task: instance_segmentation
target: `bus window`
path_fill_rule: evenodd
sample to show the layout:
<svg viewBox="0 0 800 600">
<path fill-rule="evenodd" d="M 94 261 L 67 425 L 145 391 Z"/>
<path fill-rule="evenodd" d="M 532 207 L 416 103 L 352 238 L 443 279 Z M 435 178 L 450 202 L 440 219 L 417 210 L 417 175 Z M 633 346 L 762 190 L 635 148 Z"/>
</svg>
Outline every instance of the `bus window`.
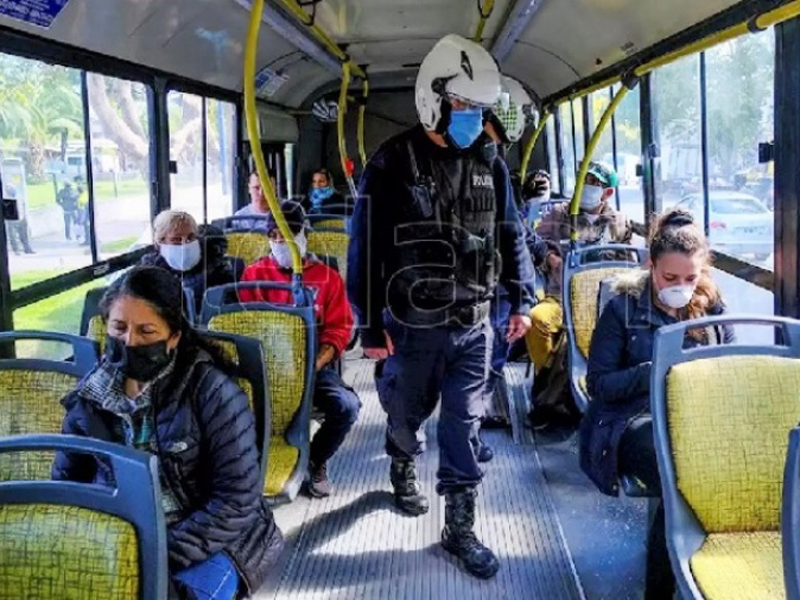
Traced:
<svg viewBox="0 0 800 600">
<path fill-rule="evenodd" d="M 576 165 L 574 153 L 571 106 L 569 102 L 565 102 L 559 106 L 560 129 L 561 135 L 561 146 L 563 165 L 565 180 L 565 188 L 561 193 L 566 197 L 571 197 L 574 190 L 576 178 Z"/>
<path fill-rule="evenodd" d="M 555 117 L 551 115 L 547 120 L 546 125 L 547 146 L 548 150 L 549 169 L 551 178 L 551 191 L 553 194 L 560 193 L 559 172 L 556 141 L 555 124 Z"/>
<path fill-rule="evenodd" d="M 177 172 L 170 175 L 171 209 L 188 212 L 200 223 L 204 222 L 204 196 L 203 179 L 204 157 L 204 142 L 202 134 L 203 115 L 203 99 L 199 96 L 172 90 L 168 93 L 167 99 L 169 118 L 170 160 L 177 164 Z"/>
<path fill-rule="evenodd" d="M 774 231 L 774 189 L 771 165 L 758 162 L 758 143 L 774 140 L 774 31 L 770 29 L 755 35 L 744 36 L 711 49 L 706 54 L 706 82 L 708 109 L 709 201 L 709 231 L 712 248 L 769 269 L 773 269 Z"/>
<path fill-rule="evenodd" d="M 605 88 L 592 93 L 589 98 L 590 118 L 591 133 L 594 134 L 598 124 L 610 103 L 611 99 L 609 93 L 609 89 Z M 611 122 L 610 122 L 603 132 L 594 151 L 593 160 L 599 160 L 613 167 L 615 163 L 614 164 Z"/>
<path fill-rule="evenodd" d="M 654 101 L 656 105 L 661 154 L 661 181 L 657 188 L 661 207 L 665 209 L 675 206 L 691 194 L 702 194 L 701 128 L 700 107 L 699 55 L 693 55 L 656 70 Z M 701 222 L 704 218 L 702 202 L 695 217 Z"/>
<path fill-rule="evenodd" d="M 585 152 L 585 140 L 583 114 L 583 103 L 581 98 L 577 98 L 572 101 L 572 107 L 574 123 L 574 128 L 576 155 L 576 171 L 577 171 L 584 156 Z"/>
<path fill-rule="evenodd" d="M 206 103 L 207 135 L 207 156 L 206 160 L 208 181 L 207 194 L 207 220 L 210 221 L 233 214 L 234 208 L 233 202 L 234 194 L 234 169 L 236 118 L 236 106 L 230 103 L 213 99 L 207 99 Z"/>
<path fill-rule="evenodd" d="M 642 178 L 637 176 L 637 167 L 641 162 L 640 90 L 638 86 L 626 95 L 615 112 L 614 121 L 616 140 L 616 167 L 619 177 L 619 193 L 620 209 L 635 222 L 644 223 L 645 219 L 644 195 L 642 185 Z M 618 91 L 619 86 L 615 85 L 613 89 L 614 94 Z"/>
<path fill-rule="evenodd" d="M 0 71 L 6 92 L 0 100 L 0 112 L 3 116 L 0 139 L 3 198 L 16 200 L 18 218 L 6 221 L 7 246 L 12 289 L 17 289 L 90 264 L 92 259 L 82 213 L 86 196 L 84 116 L 82 107 L 80 71 L 13 56 L 0 54 Z"/>
<path fill-rule="evenodd" d="M 144 84 L 87 72 L 87 83 L 89 96 L 95 229 L 100 261 L 124 253 L 136 247 L 151 244 L 150 217 L 151 208 L 150 169 L 150 131 L 147 102 L 149 90 Z"/>
</svg>

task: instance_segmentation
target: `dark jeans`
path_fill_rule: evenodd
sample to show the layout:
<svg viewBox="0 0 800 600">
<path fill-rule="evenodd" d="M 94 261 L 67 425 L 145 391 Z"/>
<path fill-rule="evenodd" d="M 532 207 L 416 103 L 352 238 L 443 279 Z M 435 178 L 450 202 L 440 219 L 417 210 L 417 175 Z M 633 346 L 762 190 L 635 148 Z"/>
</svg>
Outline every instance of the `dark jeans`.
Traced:
<svg viewBox="0 0 800 600">
<path fill-rule="evenodd" d="M 64 218 L 65 236 L 67 240 L 72 240 L 72 225 L 75 224 L 77 225 L 77 211 L 64 210 L 63 215 Z M 77 231 L 76 236 L 77 238 Z"/>
<path fill-rule="evenodd" d="M 656 456 L 652 417 L 648 415 L 643 415 L 633 420 L 621 436 L 618 450 L 619 470 L 621 474 L 634 475 L 649 488 L 661 495 L 661 484 Z M 645 595 L 645 600 L 672 600 L 675 590 L 675 579 L 672 571 L 666 542 L 665 519 L 663 500 L 659 500 L 655 515 L 648 532 Z"/>
<path fill-rule="evenodd" d="M 381 404 L 387 414 L 387 454 L 397 458 L 412 458 L 424 451 L 425 443 L 423 425 L 435 409 L 441 396 L 441 411 L 437 432 L 440 451 L 437 492 L 442 494 L 479 484 L 483 476 L 473 446 L 485 408 L 483 395 L 492 347 L 492 329 L 488 319 L 469 327 L 449 327 L 441 326 L 425 328 L 407 326 L 390 319 L 386 327 L 394 342 L 395 353 L 376 369 L 376 384 Z"/>
<path fill-rule="evenodd" d="M 361 407 L 361 403 L 355 391 L 345 384 L 334 368 L 322 368 L 316 375 L 313 402 L 314 406 L 324 414 L 324 422 L 313 438 L 310 449 L 310 461 L 317 465 L 323 464 L 329 460 L 342 444 L 346 436 L 356 421 Z"/>
<path fill-rule="evenodd" d="M 8 240 L 12 248 L 15 253 L 22 251 L 26 253 L 32 253 L 33 251 L 30 244 L 28 233 L 28 228 L 26 220 L 21 220 L 17 221 L 6 221 L 7 228 L 6 228 Z"/>
</svg>

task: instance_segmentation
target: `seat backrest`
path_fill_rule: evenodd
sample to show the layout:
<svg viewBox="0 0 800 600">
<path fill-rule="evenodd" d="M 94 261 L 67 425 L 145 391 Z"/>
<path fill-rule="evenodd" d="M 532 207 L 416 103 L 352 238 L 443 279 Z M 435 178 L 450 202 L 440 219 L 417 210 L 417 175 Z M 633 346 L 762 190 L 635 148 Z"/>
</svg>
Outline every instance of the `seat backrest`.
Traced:
<svg viewBox="0 0 800 600">
<path fill-rule="evenodd" d="M 569 252 L 563 266 L 563 301 L 565 316 L 565 323 L 568 333 L 571 347 L 585 360 L 587 359 L 592 336 L 598 315 L 598 293 L 601 282 L 625 272 L 639 268 L 647 256 L 646 250 L 623 245 L 597 245 L 577 249 Z M 632 260 L 603 260 L 596 262 L 584 263 L 585 258 L 590 252 L 594 256 L 602 256 L 605 251 L 616 258 L 617 252 L 630 254 Z"/>
<path fill-rule="evenodd" d="M 321 229 L 330 229 L 347 231 L 347 219 L 343 217 L 334 215 L 309 215 L 311 226 L 314 230 Z"/>
<path fill-rule="evenodd" d="M 349 235 L 342 229 L 330 229 L 316 228 L 308 233 L 308 250 L 318 255 L 329 255 L 335 257 L 338 263 L 340 273 L 345 282 L 347 279 L 347 255 L 349 243 Z"/>
<path fill-rule="evenodd" d="M 79 332 L 81 336 L 88 337 L 104 345 L 104 341 L 101 342 L 100 338 L 105 339 L 105 328 L 100 336 L 97 319 L 100 315 L 100 309 L 99 305 L 103 297 L 108 290 L 108 286 L 95 288 L 87 291 L 82 312 L 80 328 Z M 188 321 L 193 324 L 196 322 L 196 308 L 195 295 L 193 290 L 187 287 L 183 287 L 183 307 Z"/>
<path fill-rule="evenodd" d="M 294 486 L 299 468 L 307 462 L 311 399 L 313 386 L 316 340 L 315 318 L 310 299 L 304 306 L 291 306 L 262 303 L 239 303 L 228 298 L 230 291 L 238 289 L 278 288 L 285 289 L 290 286 L 261 282 L 243 282 L 210 288 L 206 293 L 201 319 L 210 330 L 232 333 L 256 339 L 261 343 L 267 377 L 271 424 L 270 428 L 271 454 L 275 447 L 287 444 L 299 452 L 286 461 L 293 462 L 289 467 L 281 462 L 281 458 L 269 456 L 264 491 L 270 496 L 281 494 L 290 482 Z M 274 474 L 280 471 L 285 473 L 287 469 L 292 472 L 289 482 Z"/>
<path fill-rule="evenodd" d="M 65 411 L 60 401 L 75 388 L 80 379 L 94 367 L 97 359 L 97 348 L 92 341 L 76 336 L 52 332 L 24 331 L 0 332 L 0 343 L 6 343 L 32 340 L 43 340 L 60 342 L 72 345 L 73 361 L 60 361 L 34 358 L 16 359 L 0 359 L 0 437 L 37 433 L 60 433 Z M 0 456 L 0 481 L 8 479 L 46 479 L 50 477 L 52 455 L 30 452 L 21 460 L 17 457 Z"/>
<path fill-rule="evenodd" d="M 204 330 L 197 333 L 216 345 L 235 370 L 232 374 L 234 380 L 247 395 L 250 407 L 254 414 L 256 427 L 256 434 L 262 470 L 262 482 L 266 473 L 268 440 L 270 436 L 271 424 L 270 404 L 268 400 L 266 365 L 261 343 L 258 339 L 219 331 Z"/>
<path fill-rule="evenodd" d="M 226 230 L 225 235 L 227 242 L 227 255 L 232 257 L 241 259 L 246 265 L 251 265 L 261 258 L 270 254 L 269 238 L 264 231 L 252 231 Z"/>
<path fill-rule="evenodd" d="M 781 516 L 783 567 L 787 600 L 800 600 L 800 538 L 797 534 L 800 529 L 800 427 L 796 427 L 790 433 L 784 473 Z"/>
<path fill-rule="evenodd" d="M 682 501 L 706 534 L 753 531 L 777 531 L 779 527 L 783 473 L 789 432 L 800 420 L 800 324 L 783 319 L 738 317 L 732 316 L 689 321 L 662 328 L 656 333 L 651 394 L 660 468 L 665 493 L 672 494 L 672 510 Z M 768 346 L 714 345 L 684 350 L 687 329 L 701 329 L 733 323 L 778 325 L 788 345 Z"/>
<path fill-rule="evenodd" d="M 167 600 L 167 578 L 166 529 L 160 502 L 160 489 L 155 456 L 118 445 L 82 437 L 52 436 L 22 436 L 0 439 L 0 456 L 13 460 L 12 454 L 32 452 L 52 454 L 55 450 L 91 454 L 109 465 L 113 473 L 116 489 L 73 482 L 20 480 L 0 482 L 0 589 L 7 598 L 56 598 L 120 600 Z"/>
</svg>

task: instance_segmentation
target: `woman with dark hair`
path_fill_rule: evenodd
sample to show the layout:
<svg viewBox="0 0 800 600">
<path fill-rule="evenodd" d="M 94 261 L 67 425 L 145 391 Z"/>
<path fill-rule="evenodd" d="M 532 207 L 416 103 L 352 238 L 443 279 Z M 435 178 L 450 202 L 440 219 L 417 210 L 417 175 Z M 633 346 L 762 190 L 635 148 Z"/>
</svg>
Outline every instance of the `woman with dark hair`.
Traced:
<svg viewBox="0 0 800 600">
<path fill-rule="evenodd" d="M 203 340 L 189 325 L 181 309 L 182 293 L 180 282 L 165 269 L 138 266 L 114 283 L 101 302 L 101 312 L 107 324 L 106 353 L 94 368 L 62 402 L 66 410 L 62 433 L 87 436 L 118 443 L 157 455 L 162 489 L 162 504 L 166 518 L 170 578 L 173 594 L 182 599 L 229 600 L 256 592 L 283 547 L 283 540 L 262 494 L 254 420 L 246 395 L 226 374 L 227 365 L 214 345 Z M 112 485 L 109 464 L 92 456 L 58 452 L 53 468 L 53 479 Z"/>
<path fill-rule="evenodd" d="M 681 321 L 722 314 L 726 311 L 718 289 L 710 275 L 710 250 L 708 240 L 689 212 L 682 209 L 673 209 L 654 221 L 649 238 L 650 258 L 649 269 L 635 272 L 630 277 L 619 277 L 615 285 L 616 295 L 603 310 L 593 334 L 588 361 L 588 386 L 592 401 L 581 425 L 581 466 L 602 492 L 615 497 L 618 493 L 620 473 L 634 477 L 659 496 L 661 489 L 649 403 L 651 366 L 655 333 L 661 327 Z M 649 532 L 645 599 L 673 598 L 674 579 L 670 570 L 664 531 L 663 504 L 657 511 Z M 685 344 L 692 346 L 733 342 L 734 336 L 731 327 L 689 330 Z"/>
<path fill-rule="evenodd" d="M 321 168 L 313 172 L 308 195 L 303 205 L 307 213 L 311 216 L 316 213 L 322 214 L 348 215 L 346 203 L 344 196 L 335 190 L 334 183 L 332 176 L 327 169 Z"/>
</svg>

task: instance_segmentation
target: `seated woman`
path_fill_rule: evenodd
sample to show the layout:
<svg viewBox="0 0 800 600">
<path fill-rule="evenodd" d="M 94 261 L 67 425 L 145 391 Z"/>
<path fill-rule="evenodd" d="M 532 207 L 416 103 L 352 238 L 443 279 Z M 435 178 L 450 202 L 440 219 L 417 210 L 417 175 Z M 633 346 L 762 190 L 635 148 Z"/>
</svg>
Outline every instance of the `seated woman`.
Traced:
<svg viewBox="0 0 800 600">
<path fill-rule="evenodd" d="M 153 239 L 157 250 L 142 257 L 140 264 L 146 266 L 155 266 L 169 271 L 179 279 L 184 287 L 193 291 L 196 312 L 200 310 L 206 288 L 236 282 L 245 268 L 242 260 L 225 256 L 227 246 L 221 230 L 212 226 L 205 226 L 202 237 L 195 219 L 188 213 L 179 211 L 167 210 L 161 212 L 153 221 Z"/>
<path fill-rule="evenodd" d="M 245 394 L 225 373 L 226 364 L 216 348 L 201 339 L 189 326 L 181 309 L 182 293 L 179 281 L 163 269 L 137 266 L 111 286 L 100 304 L 108 334 L 105 356 L 62 402 L 66 410 L 62 431 L 66 434 L 87 436 L 136 448 L 157 455 L 161 477 L 162 503 L 166 517 L 170 581 L 179 599 L 228 600 L 256 592 L 282 550 L 284 540 L 262 495 L 254 419 Z M 100 459 L 72 453 L 57 453 L 52 473 L 54 479 L 111 485 L 109 466 Z"/>
<path fill-rule="evenodd" d="M 303 201 L 303 206 L 310 216 L 317 214 L 349 215 L 346 205 L 347 202 L 343 195 L 335 190 L 333 179 L 330 173 L 327 169 L 321 168 L 312 173 L 312 179 L 307 198 Z"/>
<path fill-rule="evenodd" d="M 617 496 L 620 473 L 634 477 L 658 495 L 661 489 L 652 428 L 652 418 L 649 412 L 650 374 L 655 333 L 659 328 L 680 321 L 725 313 L 725 308 L 718 289 L 710 277 L 710 251 L 708 241 L 690 213 L 680 209 L 672 209 L 656 221 L 650 235 L 650 268 L 627 278 L 620 278 L 616 284 L 617 295 L 608 302 L 594 330 L 588 361 L 588 387 L 592 400 L 580 431 L 580 449 L 581 467 L 604 494 Z M 671 598 L 674 585 L 665 542 L 663 506 L 659 506 L 649 534 L 645 598 Z M 690 330 L 686 343 L 691 346 L 733 342 L 732 328 Z"/>
</svg>

